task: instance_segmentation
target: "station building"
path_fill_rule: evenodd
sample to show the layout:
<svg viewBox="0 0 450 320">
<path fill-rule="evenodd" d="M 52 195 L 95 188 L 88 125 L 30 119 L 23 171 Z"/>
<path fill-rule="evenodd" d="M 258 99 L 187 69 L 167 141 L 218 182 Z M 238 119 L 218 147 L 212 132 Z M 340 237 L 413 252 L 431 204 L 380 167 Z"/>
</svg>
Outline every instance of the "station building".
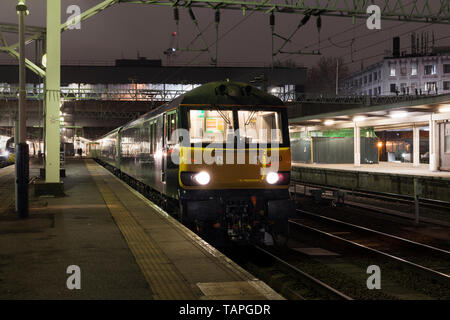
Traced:
<svg viewBox="0 0 450 320">
<path fill-rule="evenodd" d="M 414 50 L 409 54 L 399 52 L 400 41 L 394 39 L 394 48 L 392 56 L 385 57 L 383 60 L 367 67 L 358 72 L 354 73 L 342 80 L 340 93 L 348 95 L 366 95 L 370 96 L 403 95 L 431 95 L 445 93 L 450 93 L 450 47 L 437 47 L 421 52 Z"/>
</svg>

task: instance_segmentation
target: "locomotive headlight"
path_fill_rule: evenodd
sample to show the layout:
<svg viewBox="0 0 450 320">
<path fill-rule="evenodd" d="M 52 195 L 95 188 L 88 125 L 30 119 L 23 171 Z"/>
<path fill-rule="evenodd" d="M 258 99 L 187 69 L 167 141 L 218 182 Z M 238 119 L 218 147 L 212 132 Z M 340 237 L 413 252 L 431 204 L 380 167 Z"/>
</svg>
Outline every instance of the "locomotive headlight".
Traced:
<svg viewBox="0 0 450 320">
<path fill-rule="evenodd" d="M 269 172 L 266 177 L 266 181 L 270 184 L 275 184 L 279 181 L 279 177 L 278 173 L 274 172 Z"/>
<path fill-rule="evenodd" d="M 202 185 L 206 185 L 210 182 L 211 178 L 209 174 L 205 171 L 202 171 L 200 172 L 194 176 L 194 180 L 199 184 Z"/>
</svg>

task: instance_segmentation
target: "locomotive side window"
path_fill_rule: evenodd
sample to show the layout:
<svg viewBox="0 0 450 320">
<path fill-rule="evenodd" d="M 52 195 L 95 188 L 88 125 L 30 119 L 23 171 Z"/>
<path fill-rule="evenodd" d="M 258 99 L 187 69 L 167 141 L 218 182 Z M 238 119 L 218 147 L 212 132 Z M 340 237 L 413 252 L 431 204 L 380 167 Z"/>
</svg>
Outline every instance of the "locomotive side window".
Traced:
<svg viewBox="0 0 450 320">
<path fill-rule="evenodd" d="M 283 143 L 283 139 L 281 123 L 281 116 L 279 112 L 273 111 L 253 111 L 250 110 L 246 111 L 238 111 L 239 125 L 241 139 L 245 139 L 245 143 L 262 143 L 264 144 L 274 142 Z"/>
<path fill-rule="evenodd" d="M 210 143 L 214 142 L 221 143 L 226 143 L 228 134 L 233 134 L 234 129 L 233 120 L 233 110 L 190 110 L 189 117 L 189 124 L 190 122 L 189 131 L 191 144 L 200 142 L 205 143 Z"/>
</svg>

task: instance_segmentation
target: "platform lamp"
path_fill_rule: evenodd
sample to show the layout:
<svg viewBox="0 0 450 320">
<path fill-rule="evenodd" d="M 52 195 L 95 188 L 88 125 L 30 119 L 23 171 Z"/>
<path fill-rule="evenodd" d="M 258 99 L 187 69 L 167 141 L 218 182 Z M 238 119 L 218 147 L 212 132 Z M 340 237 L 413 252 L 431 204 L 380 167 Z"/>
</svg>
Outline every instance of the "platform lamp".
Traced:
<svg viewBox="0 0 450 320">
<path fill-rule="evenodd" d="M 381 152 L 382 146 L 383 148 L 383 143 L 382 141 L 378 141 L 377 143 L 378 151 L 378 163 L 380 162 Z"/>
<path fill-rule="evenodd" d="M 27 137 L 26 122 L 26 90 L 25 85 L 26 81 L 25 76 L 25 15 L 29 14 L 25 0 L 18 0 L 16 10 L 19 17 L 19 109 L 19 129 L 16 135 L 16 154 L 15 158 L 16 182 L 16 207 L 18 215 L 18 218 L 28 218 L 28 193 L 29 171 L 29 160 L 28 145 L 26 142 Z"/>
</svg>

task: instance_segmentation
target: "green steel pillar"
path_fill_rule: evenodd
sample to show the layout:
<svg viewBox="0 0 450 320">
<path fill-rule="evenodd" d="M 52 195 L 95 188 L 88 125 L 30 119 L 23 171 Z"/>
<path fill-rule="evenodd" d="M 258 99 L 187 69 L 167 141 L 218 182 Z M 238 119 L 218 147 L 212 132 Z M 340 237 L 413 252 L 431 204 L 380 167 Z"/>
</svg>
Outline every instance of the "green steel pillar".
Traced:
<svg viewBox="0 0 450 320">
<path fill-rule="evenodd" d="M 60 110 L 60 73 L 61 39 L 61 0 L 47 0 L 47 35 L 46 39 L 47 57 L 46 80 L 46 126 L 45 143 L 46 147 L 45 170 L 45 177 L 46 183 L 60 183 L 60 118 L 59 114 Z"/>
<path fill-rule="evenodd" d="M 355 166 L 359 167 L 361 164 L 361 148 L 360 131 L 360 127 L 356 124 L 358 123 L 354 122 L 354 166 Z"/>
</svg>

